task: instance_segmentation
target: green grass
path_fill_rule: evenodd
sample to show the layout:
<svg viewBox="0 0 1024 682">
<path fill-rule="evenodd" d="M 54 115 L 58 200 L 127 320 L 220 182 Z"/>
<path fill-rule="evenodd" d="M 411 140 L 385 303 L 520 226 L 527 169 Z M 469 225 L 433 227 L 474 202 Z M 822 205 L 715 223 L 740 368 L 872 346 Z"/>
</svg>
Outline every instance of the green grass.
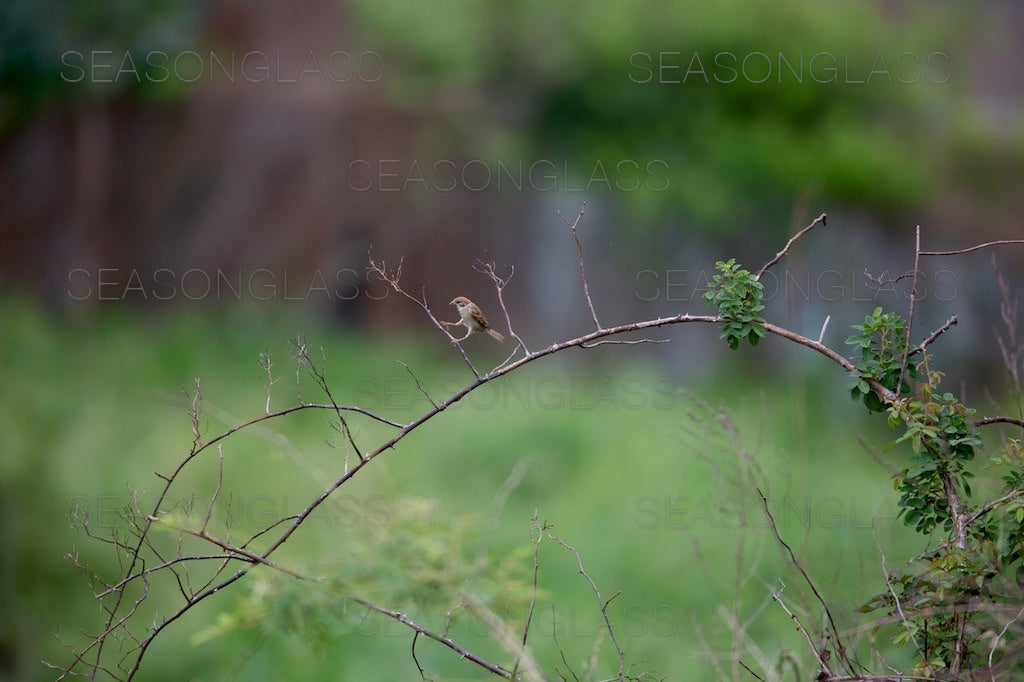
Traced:
<svg viewBox="0 0 1024 682">
<path fill-rule="evenodd" d="M 471 560 L 483 542 L 495 561 L 522 551 L 514 572 L 491 586 L 528 585 L 532 569 L 531 519 L 535 513 L 577 549 L 605 599 L 621 591 L 609 608 L 628 662 L 677 680 L 712 676 L 697 630 L 717 652 L 728 650 L 733 637 L 719 610 L 738 604 L 750 635 L 770 659 L 789 648 L 812 670 L 806 645 L 776 605 L 760 608 L 771 586 L 786 582 L 785 597 L 810 628 L 822 615 L 771 537 L 756 496 L 732 489 L 699 458 L 703 453 L 731 472 L 737 443 L 719 437 L 703 448 L 681 431 L 695 402 L 679 390 L 728 407 L 739 429 L 736 438 L 758 458 L 781 532 L 803 559 L 844 626 L 855 625 L 854 608 L 883 588 L 871 520 L 891 565 L 916 553 L 921 543 L 896 521 L 889 477 L 855 443 L 858 428 L 880 445 L 888 436 L 883 424 L 847 399 L 841 374 L 811 375 L 798 365 L 785 376 L 745 376 L 724 367 L 713 385 L 691 385 L 683 375 L 643 362 L 643 349 L 616 348 L 571 362 L 542 361 L 480 390 L 415 432 L 341 489 L 275 558 L 311 573 L 337 567 L 382 578 L 368 588 L 385 605 L 403 601 L 411 617 L 441 628 L 443 607 L 409 598 L 424 587 L 401 583 L 402 548 L 429 553 L 434 531 L 467 522 L 463 554 Z M 401 421 L 421 413 L 427 404 L 396 359 L 407 361 L 437 400 L 469 375 L 436 337 L 402 344 L 350 333 L 285 311 L 200 315 L 179 311 L 144 317 L 106 310 L 87 320 L 65 320 L 20 301 L 0 303 L 3 392 L 0 396 L 0 496 L 4 508 L 2 576 L 9 597 L 0 624 L 11 675 L 19 679 L 51 679 L 38 660 L 66 661 L 51 635 L 58 629 L 68 641 L 99 628 L 102 615 L 76 570 L 61 555 L 72 550 L 108 575 L 115 568 L 108 548 L 67 527 L 68 509 L 82 505 L 102 528 L 135 489 L 148 512 L 164 474 L 186 455 L 191 439 L 183 392 L 201 377 L 206 403 L 201 423 L 207 436 L 262 413 L 265 397 L 256 355 L 266 349 L 276 363 L 272 408 L 294 404 L 295 378 L 287 338 L 302 332 L 326 358 L 327 375 L 339 403 L 360 402 Z M 145 663 L 143 679 L 383 679 L 415 679 L 408 629 L 375 615 L 345 627 L 332 623 L 337 601 L 255 570 L 254 575 L 209 599 L 157 639 Z M 231 521 L 234 539 L 278 514 L 295 513 L 339 474 L 344 458 L 326 412 L 294 414 L 224 441 L 225 479 L 215 522 Z M 545 540 L 540 549 L 540 598 L 530 642 L 546 670 L 563 667 L 551 630 L 578 674 L 601 629 L 595 598 L 567 550 Z M 292 628 L 243 627 L 206 640 L 195 636 L 243 608 L 255 585 L 273 585 L 300 613 Z M 170 499 L 185 504 L 196 494 L 190 517 L 197 524 L 216 483 L 216 453 L 211 450 L 187 472 Z M 486 674 L 441 647 L 420 641 L 417 651 L 426 670 L 445 679 L 486 679 Z M 491 660 L 509 662 L 478 624 L 461 615 L 459 639 Z M 531 464 L 486 535 L 495 495 L 520 460 Z M 176 604 L 174 585 L 154 580 L 151 601 L 163 615 Z M 352 420 L 365 446 L 390 431 L 367 420 Z M 618 665 L 606 636 L 601 643 L 601 675 L 613 675 Z M 433 500 L 430 516 L 406 520 L 410 500 Z M 302 386 L 305 399 L 323 399 L 308 377 Z M 495 349 L 471 342 L 468 351 L 485 357 Z M 714 433 L 713 423 L 697 420 L 700 432 Z M 905 665 L 905 651 L 889 660 Z"/>
</svg>

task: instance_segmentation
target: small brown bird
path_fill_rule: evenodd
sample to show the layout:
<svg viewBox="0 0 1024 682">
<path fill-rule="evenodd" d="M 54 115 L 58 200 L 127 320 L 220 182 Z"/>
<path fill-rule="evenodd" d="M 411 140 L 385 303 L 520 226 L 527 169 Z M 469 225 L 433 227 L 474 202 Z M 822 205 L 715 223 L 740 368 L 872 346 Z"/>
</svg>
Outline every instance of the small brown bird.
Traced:
<svg viewBox="0 0 1024 682">
<path fill-rule="evenodd" d="M 467 334 L 458 340 L 463 340 L 473 333 L 483 331 L 487 332 L 491 337 L 500 342 L 506 338 L 503 335 L 491 328 L 486 318 L 477 305 L 464 296 L 459 296 L 452 300 L 450 304 L 455 306 L 459 313 L 461 318 L 461 323 L 468 329 Z"/>
</svg>

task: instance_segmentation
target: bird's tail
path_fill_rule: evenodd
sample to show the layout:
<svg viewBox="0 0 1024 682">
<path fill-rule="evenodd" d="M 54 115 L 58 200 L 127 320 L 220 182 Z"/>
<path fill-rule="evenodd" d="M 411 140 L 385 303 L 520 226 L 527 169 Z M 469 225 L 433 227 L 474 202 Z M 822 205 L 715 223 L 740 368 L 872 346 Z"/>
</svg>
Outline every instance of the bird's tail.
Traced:
<svg viewBox="0 0 1024 682">
<path fill-rule="evenodd" d="M 505 336 L 498 332 L 493 329 L 488 328 L 487 333 L 496 340 L 500 342 L 504 341 Z"/>
</svg>

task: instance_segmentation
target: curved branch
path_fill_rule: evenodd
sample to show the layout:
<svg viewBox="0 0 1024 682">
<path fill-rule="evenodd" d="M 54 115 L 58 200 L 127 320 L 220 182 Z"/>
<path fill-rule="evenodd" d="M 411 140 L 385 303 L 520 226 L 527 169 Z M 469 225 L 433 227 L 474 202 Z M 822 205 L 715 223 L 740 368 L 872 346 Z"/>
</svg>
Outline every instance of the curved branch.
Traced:
<svg viewBox="0 0 1024 682">
<path fill-rule="evenodd" d="M 975 421 L 974 424 L 975 427 L 999 423 L 1006 423 L 1018 426 L 1024 429 L 1024 419 L 1020 419 L 1007 416 L 996 416 L 992 417 L 986 417 Z"/>
<path fill-rule="evenodd" d="M 809 224 L 789 239 L 785 246 L 770 260 L 762 266 L 755 276 L 755 279 L 759 279 L 768 269 L 780 261 L 786 254 L 794 243 L 819 224 L 825 225 L 827 221 L 827 215 L 822 213 Z"/>
<path fill-rule="evenodd" d="M 920 252 L 919 256 L 946 256 L 963 254 L 989 247 L 1003 245 L 1020 244 L 1024 244 L 1024 239 L 1009 239 L 1007 240 L 999 240 L 987 242 L 962 249 L 946 251 L 924 251 Z"/>
</svg>

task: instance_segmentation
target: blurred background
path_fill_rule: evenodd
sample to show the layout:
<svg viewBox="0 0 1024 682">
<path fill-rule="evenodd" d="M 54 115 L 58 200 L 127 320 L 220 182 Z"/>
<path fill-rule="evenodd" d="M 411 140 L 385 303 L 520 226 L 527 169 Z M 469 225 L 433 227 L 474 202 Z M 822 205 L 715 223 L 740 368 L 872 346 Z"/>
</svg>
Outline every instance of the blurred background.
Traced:
<svg viewBox="0 0 1024 682">
<path fill-rule="evenodd" d="M 808 2 L 641 5 L 609 1 L 497 5 L 480 1 L 311 0 L 307 3 L 6 0 L 0 7 L 0 481 L 5 611 L 0 617 L 0 679 L 50 679 L 40 661 L 68 658 L 53 633 L 74 644 L 98 629 L 103 615 L 65 553 L 77 553 L 100 571 L 117 571 L 113 554 L 68 527 L 68 514 L 83 508 L 104 529 L 135 493 L 150 506 L 158 478 L 187 452 L 191 438 L 182 389 L 203 380 L 211 433 L 262 412 L 266 394 L 257 354 L 275 360 L 274 407 L 296 400 L 289 339 L 301 334 L 322 353 L 336 397 L 408 419 L 426 407 L 398 359 L 411 365 L 437 398 L 467 381 L 466 369 L 418 308 L 366 275 L 367 254 L 403 265 L 403 284 L 452 321 L 451 298 L 467 294 L 505 332 L 491 283 L 472 268 L 479 257 L 516 270 L 504 296 L 517 329 L 534 349 L 590 330 L 567 223 L 587 204 L 580 229 L 596 311 L 605 325 L 706 309 L 701 297 L 718 259 L 736 258 L 754 271 L 822 211 L 829 223 L 808 235 L 764 278 L 768 318 L 812 338 L 831 315 L 825 341 L 844 354 L 848 328 L 878 304 L 906 311 L 909 282 L 874 284 L 912 269 L 915 225 L 927 250 L 1022 236 L 1024 133 L 1024 8 L 1015 3 Z M 466 519 L 479 546 L 531 568 L 529 522 L 535 510 L 592 561 L 592 575 L 609 594 L 622 589 L 618 614 L 631 659 L 673 679 L 714 678 L 713 654 L 736 644 L 719 607 L 757 614 L 767 588 L 785 569 L 757 516 L 731 506 L 751 490 L 726 491 L 700 452 L 735 463 L 736 441 L 696 448 L 684 425 L 698 398 L 727 406 L 781 507 L 797 510 L 783 529 L 821 571 L 834 599 L 852 610 L 880 589 L 871 518 L 881 541 L 908 543 L 889 560 L 912 557 L 919 549 L 898 523 L 885 469 L 856 445 L 856 433 L 884 446 L 889 434 L 846 398 L 845 375 L 776 339 L 731 353 L 710 328 L 674 327 L 658 334 L 672 343 L 568 353 L 524 369 L 424 429 L 367 470 L 290 557 L 296 562 L 375 561 L 350 512 L 371 509 L 405 529 L 418 518 L 425 536 Z M 396 626 L 309 626 L 324 614 L 280 615 L 242 587 L 200 608 L 155 644 L 145 679 L 277 679 L 286 672 L 341 679 L 416 679 L 407 633 Z M 917 325 L 921 337 L 955 313 L 961 324 L 933 347 L 949 387 L 986 410 L 1012 412 L 998 343 L 1000 299 L 991 250 L 924 262 Z M 270 425 L 278 435 L 237 440 L 235 531 L 302 507 L 341 462 L 323 416 Z M 541 581 L 572 662 L 590 657 L 600 616 L 575 571 L 554 549 Z M 768 652 L 801 647 L 776 613 L 764 613 L 749 629 Z M 445 615 L 382 579 L 376 597 L 436 623 Z M 442 651 L 424 651 L 429 670 L 443 679 L 479 679 L 479 672 Z M 1013 292 L 1020 289 L 1024 249 L 998 250 L 995 264 Z M 466 350 L 484 367 L 500 363 L 506 352 L 481 335 Z M 499 515 L 494 498 L 519 462 L 524 467 Z M 537 632 L 539 658 L 558 663 L 551 637 Z M 193 480 L 199 499 L 212 491 L 211 470 Z M 601 651 L 607 675 L 615 659 L 606 640 Z M 362 424 L 368 443 L 385 433 Z"/>
</svg>

